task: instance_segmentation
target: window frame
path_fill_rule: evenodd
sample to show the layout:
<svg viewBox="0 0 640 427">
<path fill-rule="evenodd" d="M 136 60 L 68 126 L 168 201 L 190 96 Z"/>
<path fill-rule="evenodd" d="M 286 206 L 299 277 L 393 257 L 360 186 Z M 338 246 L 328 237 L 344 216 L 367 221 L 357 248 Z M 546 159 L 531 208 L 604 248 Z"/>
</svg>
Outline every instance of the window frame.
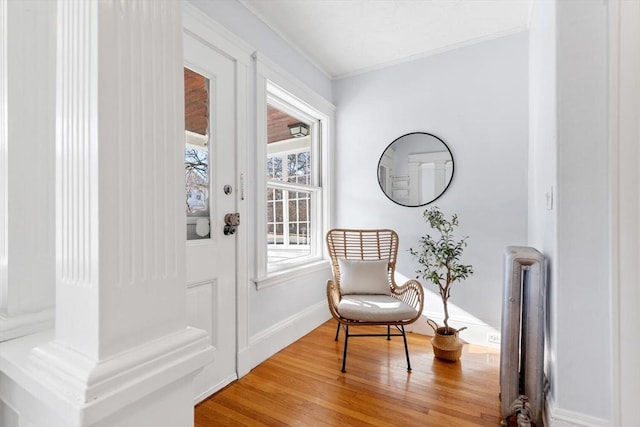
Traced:
<svg viewBox="0 0 640 427">
<path fill-rule="evenodd" d="M 331 195 L 331 183 L 329 167 L 331 163 L 333 122 L 335 107 L 319 95 L 263 57 L 256 55 L 256 121 L 257 125 L 255 151 L 256 155 L 255 196 L 255 264 L 253 281 L 258 289 L 278 284 L 293 279 L 298 275 L 326 268 L 328 260 L 324 243 L 324 237 L 329 227 L 329 219 Z M 280 188 L 289 187 L 294 191 L 311 191 L 311 230 L 309 234 L 311 241 L 311 255 L 291 262 L 284 262 L 277 268 L 269 269 L 268 264 L 267 221 L 267 184 L 266 171 L 267 147 L 267 103 L 292 114 L 310 124 L 310 134 L 312 138 L 312 178 L 311 185 L 302 185 L 294 183 L 273 183 Z M 289 105 L 295 107 L 292 112 Z"/>
<path fill-rule="evenodd" d="M 212 169 L 211 162 L 213 158 L 213 153 L 212 148 L 215 144 L 215 135 L 212 135 L 210 129 L 207 129 L 207 134 L 203 135 L 190 131 L 186 129 L 186 118 L 185 116 L 184 145 L 184 150 L 191 149 L 195 149 L 199 151 L 206 152 L 207 158 L 207 186 L 208 198 L 207 215 L 202 217 L 207 219 L 209 223 L 209 233 L 207 237 L 201 237 L 189 239 L 187 228 L 191 225 L 195 225 L 199 216 L 190 216 L 185 210 L 185 230 L 186 244 L 191 246 L 207 244 L 211 242 L 212 236 L 211 226 L 215 206 L 212 194 L 214 179 L 212 175 Z M 190 70 L 192 72 L 204 77 L 209 100 L 215 97 L 214 89 L 211 84 L 211 80 L 212 76 L 194 64 L 185 61 L 182 67 Z M 214 112 L 211 105 L 207 105 L 207 117 L 209 124 L 213 123 Z M 186 152 L 185 154 L 185 164 L 186 162 Z"/>
<path fill-rule="evenodd" d="M 311 164 L 311 172 L 308 185 L 273 179 L 265 179 L 267 190 L 265 197 L 270 188 L 292 192 L 300 192 L 309 193 L 310 199 L 310 205 L 309 220 L 310 224 L 309 235 L 311 242 L 308 246 L 310 254 L 306 256 L 286 260 L 276 263 L 269 263 L 269 253 L 281 249 L 289 248 L 288 243 L 283 246 L 271 245 L 267 238 L 267 272 L 274 272 L 289 267 L 307 263 L 317 258 L 322 249 L 317 244 L 315 236 L 321 234 L 320 225 L 323 217 L 316 207 L 321 206 L 322 187 L 320 186 L 321 152 L 320 146 L 321 140 L 319 120 L 315 117 L 299 109 L 298 102 L 294 102 L 290 99 L 284 99 L 273 93 L 273 89 L 267 81 L 267 104 L 301 120 L 309 125 L 310 129 L 309 135 Z M 273 154 L 280 154 L 283 159 L 282 168 L 286 170 L 288 154 L 301 152 L 297 139 L 290 139 L 283 143 L 284 149 L 272 153 L 279 143 L 267 144 L 264 161 Z M 288 206 L 283 202 L 283 216 L 288 216 Z M 265 224 L 265 230 L 268 223 L 267 220 Z M 288 231 L 283 231 L 286 236 Z M 284 200 L 289 200 L 285 196 Z M 265 215 L 267 210 L 265 205 Z"/>
</svg>

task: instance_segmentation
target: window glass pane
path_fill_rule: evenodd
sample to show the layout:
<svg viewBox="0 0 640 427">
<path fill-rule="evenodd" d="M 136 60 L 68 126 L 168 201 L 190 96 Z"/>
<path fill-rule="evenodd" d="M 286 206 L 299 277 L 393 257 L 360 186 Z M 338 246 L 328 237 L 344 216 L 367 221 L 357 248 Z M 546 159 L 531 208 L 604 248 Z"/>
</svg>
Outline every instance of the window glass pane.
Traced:
<svg viewBox="0 0 640 427">
<path fill-rule="evenodd" d="M 311 255 L 310 235 L 311 223 L 309 219 L 309 210 L 311 193 L 302 191 L 275 190 L 282 193 L 282 201 L 278 201 L 274 220 L 267 214 L 268 218 L 267 237 L 269 262 L 271 267 L 279 263 Z M 284 209 L 285 200 L 288 206 Z M 275 233 L 272 231 L 275 226 Z"/>
<path fill-rule="evenodd" d="M 274 175 L 274 164 L 273 166 L 274 158 L 272 157 L 268 157 L 267 160 L 267 165 L 266 170 L 267 174 L 267 178 L 272 178 Z"/>
<path fill-rule="evenodd" d="M 292 182 L 304 184 L 309 184 L 309 177 L 311 172 L 310 161 L 310 152 L 306 147 L 304 151 L 297 152 L 288 155 L 287 161 L 288 171 L 288 182 Z"/>
<path fill-rule="evenodd" d="M 273 179 L 277 179 L 281 180 L 283 176 L 282 165 L 282 158 L 279 156 L 272 156 L 267 158 L 267 177 Z"/>
<path fill-rule="evenodd" d="M 273 270 L 292 261 L 312 255 L 311 239 L 309 234 L 312 229 L 310 220 L 313 216 L 309 210 L 313 190 L 304 191 L 304 186 L 310 186 L 314 182 L 312 156 L 313 127 L 291 112 L 294 108 L 286 112 L 272 105 L 267 105 L 267 156 L 266 160 L 267 188 L 267 222 L 268 270 Z M 282 182 L 278 187 L 290 184 L 296 188 L 288 189 L 277 188 L 269 182 L 275 180 Z"/>
<path fill-rule="evenodd" d="M 299 221 L 304 222 L 308 222 L 309 198 L 305 198 L 299 205 L 298 213 L 298 217 Z"/>
<path fill-rule="evenodd" d="M 312 173 L 311 156 L 312 141 L 311 132 L 311 126 L 303 120 L 279 109 L 271 105 L 267 105 L 267 177 L 273 179 L 277 179 L 289 182 L 299 182 L 298 177 L 308 176 Z M 296 133 L 296 130 L 291 130 L 289 126 L 293 126 L 297 129 L 304 127 L 306 133 Z"/>
<path fill-rule="evenodd" d="M 186 226 L 187 240 L 210 238 L 210 171 L 209 144 L 209 79 L 185 67 L 184 72 L 185 98 L 185 193 L 186 217 Z"/>
</svg>

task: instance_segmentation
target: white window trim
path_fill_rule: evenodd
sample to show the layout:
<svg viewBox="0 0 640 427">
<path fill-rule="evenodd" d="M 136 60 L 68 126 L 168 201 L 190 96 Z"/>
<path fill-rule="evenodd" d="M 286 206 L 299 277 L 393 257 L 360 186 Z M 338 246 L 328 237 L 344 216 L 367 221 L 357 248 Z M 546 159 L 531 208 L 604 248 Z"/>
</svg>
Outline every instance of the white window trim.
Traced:
<svg viewBox="0 0 640 427">
<path fill-rule="evenodd" d="M 267 156 L 283 153 L 294 153 L 299 152 L 301 148 L 305 146 L 305 139 L 312 136 L 307 136 L 302 138 L 293 138 L 268 144 L 267 149 Z"/>
<path fill-rule="evenodd" d="M 256 60 L 256 121 L 257 125 L 255 153 L 256 157 L 256 187 L 255 192 L 256 222 L 254 231 L 255 235 L 255 261 L 253 281 L 258 289 L 283 283 L 299 275 L 313 272 L 328 265 L 324 237 L 329 228 L 332 194 L 332 185 L 330 167 L 332 163 L 333 125 L 336 107 L 295 78 L 256 52 L 253 56 Z M 289 266 L 269 273 L 267 269 L 267 248 L 266 227 L 266 196 L 267 192 L 266 173 L 267 144 L 263 142 L 267 140 L 267 103 L 279 99 L 297 106 L 303 113 L 314 119 L 312 126 L 318 126 L 310 132 L 321 139 L 320 144 L 311 144 L 320 148 L 320 152 L 315 154 L 315 158 L 322 160 L 313 166 L 319 167 L 318 179 L 320 183 L 315 182 L 307 189 L 320 188 L 318 200 L 321 209 L 314 209 L 313 226 L 321 228 L 313 234 L 322 237 L 313 240 L 317 256 L 306 258 L 299 264 Z"/>
</svg>

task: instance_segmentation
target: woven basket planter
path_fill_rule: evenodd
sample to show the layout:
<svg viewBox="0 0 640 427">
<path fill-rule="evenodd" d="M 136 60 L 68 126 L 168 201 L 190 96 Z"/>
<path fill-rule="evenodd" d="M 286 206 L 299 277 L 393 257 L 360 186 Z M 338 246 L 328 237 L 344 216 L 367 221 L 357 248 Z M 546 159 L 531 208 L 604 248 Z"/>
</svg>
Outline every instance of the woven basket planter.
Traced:
<svg viewBox="0 0 640 427">
<path fill-rule="evenodd" d="M 463 344 L 458 335 L 459 331 L 454 328 L 449 327 L 449 334 L 445 334 L 446 327 L 438 327 L 435 331 L 435 335 L 431 340 L 435 357 L 441 360 L 453 362 L 458 361 L 461 356 Z"/>
</svg>

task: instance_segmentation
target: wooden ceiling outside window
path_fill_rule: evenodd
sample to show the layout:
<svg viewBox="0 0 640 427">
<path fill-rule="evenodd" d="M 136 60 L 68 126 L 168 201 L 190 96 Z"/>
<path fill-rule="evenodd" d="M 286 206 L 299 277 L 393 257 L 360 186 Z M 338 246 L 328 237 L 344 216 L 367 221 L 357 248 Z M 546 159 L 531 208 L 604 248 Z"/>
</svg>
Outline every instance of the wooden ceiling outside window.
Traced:
<svg viewBox="0 0 640 427">
<path fill-rule="evenodd" d="M 191 70 L 184 68 L 185 100 L 185 126 L 186 130 L 203 135 L 207 135 L 209 124 L 208 116 L 209 100 L 207 78 Z M 289 139 L 291 138 L 288 125 L 300 122 L 300 120 L 285 113 L 270 105 L 267 105 L 267 127 L 268 143 Z"/>
<path fill-rule="evenodd" d="M 291 135 L 289 131 L 288 125 L 298 123 L 300 122 L 300 120 L 285 113 L 270 105 L 267 105 L 267 142 L 270 143 L 288 139 L 290 139 Z"/>
<path fill-rule="evenodd" d="M 184 68 L 185 102 L 185 129 L 189 131 L 203 135 L 207 135 L 208 127 L 208 88 L 207 79 L 203 76 L 191 70 Z"/>
</svg>

